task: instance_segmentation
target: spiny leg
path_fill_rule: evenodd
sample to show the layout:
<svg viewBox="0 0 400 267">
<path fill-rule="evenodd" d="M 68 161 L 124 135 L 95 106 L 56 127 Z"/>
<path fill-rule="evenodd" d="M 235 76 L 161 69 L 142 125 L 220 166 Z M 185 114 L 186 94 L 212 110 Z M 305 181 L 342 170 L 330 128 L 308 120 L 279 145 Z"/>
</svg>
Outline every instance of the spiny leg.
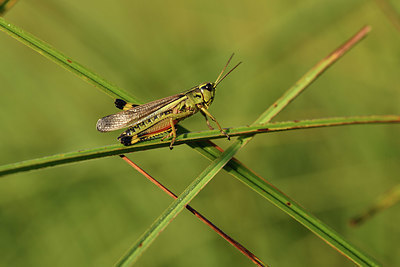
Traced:
<svg viewBox="0 0 400 267">
<path fill-rule="evenodd" d="M 165 140 L 166 139 L 167 139 L 173 135 L 172 132 L 169 132 L 169 133 L 161 138 L 161 141 Z"/>
<path fill-rule="evenodd" d="M 170 127 L 171 132 L 169 133 L 161 139 L 162 141 L 172 136 L 172 140 L 170 144 L 170 148 L 171 150 L 173 149 L 173 145 L 176 139 L 176 130 L 174 126 L 174 123 L 172 118 L 169 119 L 169 120 L 171 128 Z"/>
<path fill-rule="evenodd" d="M 123 110 L 128 110 L 132 108 L 133 107 L 138 106 L 138 105 L 126 102 L 125 100 L 120 99 L 116 99 L 114 103 L 117 108 Z"/>
<path fill-rule="evenodd" d="M 176 131 L 173 120 L 174 119 L 170 118 L 171 132 L 170 134 L 172 134 L 172 140 L 170 144 L 170 148 L 171 150 L 173 149 L 173 145 L 176 139 Z"/>
<path fill-rule="evenodd" d="M 200 111 L 200 112 L 205 118 L 207 124 L 210 130 L 214 130 L 214 129 L 211 125 L 206 114 L 201 110 Z"/>
<path fill-rule="evenodd" d="M 203 107 L 200 108 L 200 109 L 204 114 L 205 115 L 209 117 L 216 123 L 218 127 L 222 134 L 223 133 L 228 139 L 229 140 L 230 140 L 230 136 L 224 131 L 218 122 L 208 111 L 208 110 Z"/>
</svg>

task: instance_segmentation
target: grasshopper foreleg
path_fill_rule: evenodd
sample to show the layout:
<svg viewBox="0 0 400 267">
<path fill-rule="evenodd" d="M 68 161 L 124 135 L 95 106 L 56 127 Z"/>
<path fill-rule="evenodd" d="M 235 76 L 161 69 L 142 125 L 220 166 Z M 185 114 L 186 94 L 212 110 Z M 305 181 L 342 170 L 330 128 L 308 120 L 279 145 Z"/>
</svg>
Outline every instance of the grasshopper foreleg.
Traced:
<svg viewBox="0 0 400 267">
<path fill-rule="evenodd" d="M 201 110 L 200 111 L 200 112 L 204 117 L 208 126 L 210 130 L 214 130 L 214 129 L 211 125 L 206 114 Z"/>
<path fill-rule="evenodd" d="M 217 124 L 218 128 L 222 134 L 223 133 L 226 136 L 228 140 L 230 140 L 230 136 L 224 131 L 218 122 L 208 111 L 208 110 L 203 107 L 201 107 L 200 110 L 201 112 L 206 118 L 207 123 L 209 126 L 210 127 L 209 122 L 207 118 L 207 116 L 209 117 Z M 212 127 L 210 128 L 211 130 L 212 128 Z"/>
</svg>

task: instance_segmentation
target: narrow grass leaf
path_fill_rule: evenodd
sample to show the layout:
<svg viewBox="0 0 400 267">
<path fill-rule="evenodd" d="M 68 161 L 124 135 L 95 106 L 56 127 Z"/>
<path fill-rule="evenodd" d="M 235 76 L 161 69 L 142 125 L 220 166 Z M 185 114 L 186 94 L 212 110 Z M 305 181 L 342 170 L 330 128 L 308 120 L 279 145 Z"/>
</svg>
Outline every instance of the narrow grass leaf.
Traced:
<svg viewBox="0 0 400 267">
<path fill-rule="evenodd" d="M 346 42 L 333 52 L 325 58 L 323 59 L 312 68 L 304 75 L 275 102 L 257 119 L 255 123 L 265 123 L 270 121 L 292 101 L 312 83 L 325 71 L 347 52 L 347 51 L 364 38 L 371 29 L 369 26 L 365 26 Z"/>
<path fill-rule="evenodd" d="M 135 262 L 142 253 L 154 240 L 161 232 L 190 201 L 217 173 L 234 155 L 238 150 L 252 140 L 253 136 L 247 137 L 240 137 L 225 151 L 217 158 L 212 163 L 194 182 L 203 186 L 189 186 L 178 199 L 173 202 L 170 206 L 152 225 L 136 243 L 134 246 L 120 262 L 121 266 L 128 266 L 130 263 Z M 282 110 L 307 87 L 323 72 L 367 34 L 371 28 L 365 27 L 354 36 L 330 55 L 319 63 L 307 73 L 291 88 L 256 120 L 252 125 L 268 122 Z M 294 206 L 294 209 L 289 210 L 290 213 L 296 213 L 298 219 L 301 219 L 303 224 L 334 248 L 354 262 L 360 265 L 368 265 L 373 266 L 377 265 L 372 259 L 357 249 L 340 236 L 340 235 L 303 209 L 297 209 L 301 207 L 291 200 L 284 203 L 288 206 Z M 279 196 L 285 196 L 281 192 L 277 191 Z M 282 199 L 274 199 L 280 202 Z M 306 221 L 307 217 L 312 218 Z M 192 197 L 184 197 L 188 195 Z"/>
<path fill-rule="evenodd" d="M 356 248 L 348 242 L 335 231 L 315 217 L 273 186 L 247 168 L 235 159 L 231 161 L 237 163 L 236 169 L 234 168 L 230 169 L 234 164 L 227 166 L 228 171 L 251 188 L 269 200 L 275 205 L 283 210 L 313 232 L 331 246 L 339 252 L 355 263 L 362 266 L 378 266 L 378 263 L 370 257 Z M 315 66 L 308 72 L 279 99 L 256 120 L 256 123 L 265 123 L 269 121 L 274 117 L 331 65 L 335 62 L 357 43 L 363 39 L 370 30 L 367 25 L 341 46 Z M 211 159 L 220 154 L 208 148 L 209 155 L 203 154 Z M 253 137 L 239 137 L 244 141 L 248 141 Z"/>
<path fill-rule="evenodd" d="M 237 169 L 232 169 L 234 176 L 238 178 L 257 192 L 271 201 L 275 205 L 283 210 L 317 235 L 327 243 L 356 264 L 364 266 L 378 266 L 378 264 L 370 257 L 353 246 L 332 229 L 319 220 L 273 186 L 247 168 L 243 168 L 242 164 L 236 160 L 232 160 L 239 165 Z M 370 30 L 370 26 L 364 27 L 345 43 L 316 65 L 309 71 L 279 99 L 258 118 L 255 123 L 267 123 L 281 111 L 330 66 L 342 56 L 351 48 L 366 36 Z M 246 142 L 250 141 L 252 137 L 239 137 L 242 141 Z M 206 155 L 213 158 L 220 153 L 213 154 L 215 151 L 208 150 L 212 155 Z M 237 146 L 238 142 L 232 145 Z M 232 168 L 229 164 L 228 168 Z"/>
<path fill-rule="evenodd" d="M 240 148 L 244 146 L 244 142 L 238 141 L 242 145 L 232 146 L 226 150 L 207 167 L 184 191 L 159 217 L 142 236 L 138 239 L 136 243 L 120 261 L 116 266 L 131 266 L 138 258 L 149 246 L 161 232 L 185 207 L 197 194 L 225 165 L 236 153 Z"/>
<path fill-rule="evenodd" d="M 237 241 L 224 232 L 204 216 L 197 211 L 192 207 L 186 204 L 186 209 L 189 211 L 218 234 L 247 257 L 254 263 L 258 266 L 262 267 L 266 266 L 261 260 Z M 174 199 L 177 199 L 177 196 L 171 191 L 150 175 L 131 160 L 124 155 L 119 156 L 132 167 L 135 169 L 147 179 Z"/>
<path fill-rule="evenodd" d="M 66 56 L 48 44 L 33 35 L 10 23 L 3 18 L 0 17 L 0 29 L 19 41 L 46 57 L 88 82 L 112 97 L 117 98 L 122 98 L 128 100 L 133 103 L 140 103 L 137 98 L 105 80 L 101 77 L 78 63 L 69 57 Z"/>
<path fill-rule="evenodd" d="M 15 38 L 69 70 L 76 74 L 83 79 L 91 83 L 108 94 L 113 97 L 119 97 L 134 103 L 140 103 L 136 98 L 114 86 L 109 83 L 102 78 L 67 57 L 36 37 L 23 31 L 19 28 L 9 23 L 0 17 L 0 29 L 6 32 Z M 275 190 L 275 188 L 256 175 L 252 175 L 252 171 L 247 168 L 235 159 L 232 159 L 224 168 L 233 175 L 278 206 L 281 200 L 276 203 L 274 198 L 269 194 L 268 190 Z M 313 218 L 313 216 L 305 211 L 306 217 L 299 216 L 299 217 L 294 216 L 296 213 L 295 208 L 288 211 L 281 207 L 285 211 L 314 232 L 349 258 L 358 263 L 366 263 L 362 258 L 366 255 L 357 256 L 357 251 L 345 251 L 341 250 L 340 246 L 335 246 L 335 236 L 329 236 L 329 233 L 324 233 L 323 224 L 319 223 L 314 223 L 307 220 L 307 216 Z M 212 160 L 221 155 L 221 152 L 212 142 L 193 142 L 187 143 L 194 149 Z M 262 118 L 259 122 L 265 122 L 274 117 L 285 105 L 284 101 L 279 101 L 276 105 L 271 106 L 271 111 L 266 111 L 267 115 Z M 353 41 L 347 43 L 347 47 L 342 47 L 341 51 L 335 51 L 332 55 L 331 59 L 335 60 L 335 57 L 338 57 L 352 46 L 358 38 L 362 38 L 370 28 L 364 28 Z M 300 90 L 292 90 L 290 94 L 302 92 Z M 285 199 L 285 195 L 277 191 L 277 193 L 283 199 Z M 290 97 L 282 97 L 284 98 L 290 102 Z M 103 156 L 108 156 L 106 152 Z M 338 244 L 342 244 L 340 239 Z"/>
<path fill-rule="evenodd" d="M 142 142 L 128 147 L 117 144 L 101 147 L 58 154 L 4 165 L 0 165 L 0 177 L 10 174 L 56 166 L 110 156 L 118 155 L 131 152 L 140 151 L 164 147 L 168 147 L 170 140 L 162 141 L 160 139 Z M 343 117 L 293 121 L 268 123 L 259 125 L 231 128 L 225 130 L 231 136 L 251 135 L 281 131 L 307 129 L 312 128 L 334 126 L 364 124 L 387 123 L 400 123 L 400 116 L 390 115 L 378 115 L 376 116 L 365 116 Z M 185 144 L 201 144 L 197 141 L 221 138 L 227 138 L 218 130 L 208 130 L 208 131 L 184 133 L 177 136 L 176 145 Z M 220 152 L 209 142 L 202 142 L 206 157 L 212 159 L 219 156 Z"/>
</svg>

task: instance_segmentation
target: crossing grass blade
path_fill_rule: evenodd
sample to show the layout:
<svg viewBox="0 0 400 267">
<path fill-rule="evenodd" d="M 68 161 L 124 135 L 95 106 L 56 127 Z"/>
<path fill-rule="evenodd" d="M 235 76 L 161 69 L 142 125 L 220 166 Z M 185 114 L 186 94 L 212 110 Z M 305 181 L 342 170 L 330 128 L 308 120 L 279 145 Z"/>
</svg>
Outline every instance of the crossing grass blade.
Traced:
<svg viewBox="0 0 400 267">
<path fill-rule="evenodd" d="M 64 54 L 54 48 L 50 45 L 31 34 L 12 24 L 0 17 L 0 29 L 11 36 L 57 64 L 63 67 L 94 86 L 114 98 L 122 98 L 128 100 L 133 103 L 141 103 L 137 98 L 105 80 L 105 79 L 96 74 Z"/>
<path fill-rule="evenodd" d="M 118 264 L 118 266 L 128 266 L 136 261 L 139 257 L 165 228 L 201 190 L 233 157 L 242 147 L 252 140 L 253 136 L 240 137 L 216 158 L 212 162 L 184 191 L 156 220 L 150 227 L 138 240 Z M 377 266 L 378 264 L 371 258 L 357 249 L 332 229 L 320 221 L 288 197 L 271 185 L 257 176 L 254 177 L 248 174 L 245 178 L 252 177 L 252 182 L 260 182 L 251 188 L 260 193 L 291 216 L 297 220 L 350 260 L 359 265 L 366 266 Z M 314 67 L 307 73 L 292 87 L 257 119 L 252 125 L 262 123 L 267 123 L 282 110 L 318 77 L 323 72 L 352 47 L 364 37 L 369 31 L 370 27 L 363 27 L 357 34 Z M 262 192 L 257 190 L 266 186 L 266 190 Z M 287 210 L 286 207 L 292 207 Z"/>
<path fill-rule="evenodd" d="M 367 256 L 350 245 L 341 237 L 332 230 L 292 201 L 281 192 L 247 168 L 235 159 L 231 159 L 224 167 L 224 169 L 287 213 L 316 234 L 329 244 L 356 263 L 362 265 L 373 266 L 377 264 Z M 65 56 L 41 40 L 0 18 L 0 30 L 4 31 L 23 43 L 92 84 L 112 97 L 118 97 L 134 103 L 141 104 L 136 98 L 104 80 L 104 79 L 90 71 L 71 59 Z M 257 122 L 267 122 L 275 116 L 325 69 L 342 55 L 368 32 L 369 28 L 365 27 L 353 38 L 343 46 L 325 59 L 313 69 L 268 110 L 263 114 Z M 187 143 L 194 149 L 211 160 L 215 160 L 222 153 L 217 146 L 208 141 Z M 241 147 L 245 140 L 250 140 L 250 136 L 237 141 L 233 146 Z M 216 163 L 216 166 L 222 164 L 231 154 L 222 154 L 221 163 Z M 235 152 L 235 149 L 229 147 L 228 151 Z M 80 161 L 77 158 L 68 162 Z M 106 153 L 102 156 L 110 155 Z"/>
<path fill-rule="evenodd" d="M 226 150 L 209 165 L 179 196 L 156 220 L 138 240 L 122 259 L 117 264 L 117 266 L 131 266 L 156 238 L 160 233 L 186 206 L 198 193 L 225 165 L 236 153 L 241 148 L 246 144 L 240 141 L 236 141 L 242 145 L 231 146 Z"/>
<path fill-rule="evenodd" d="M 267 266 L 261 260 L 237 241 L 224 232 L 214 224 L 192 207 L 188 205 L 185 208 L 189 211 L 223 238 L 242 253 L 244 255 L 249 258 L 252 262 L 258 266 L 263 267 Z M 131 160 L 124 155 L 119 156 L 132 167 L 145 177 L 151 182 L 170 196 L 175 199 L 178 197 L 171 191 L 150 175 Z"/>
<path fill-rule="evenodd" d="M 377 262 L 366 254 L 360 251 L 348 242 L 335 231 L 311 214 L 272 185 L 244 166 L 235 159 L 230 162 L 234 162 L 238 164 L 237 168 L 228 171 L 251 188 L 266 198 L 306 227 L 343 255 L 358 265 L 365 266 L 379 266 Z M 272 119 L 292 101 L 320 75 L 351 48 L 366 36 L 370 30 L 370 26 L 365 26 L 346 42 L 317 64 L 298 81 L 279 99 L 258 118 L 255 123 L 266 123 Z M 241 141 L 248 142 L 253 137 L 240 137 L 238 141 L 231 146 L 242 146 Z M 211 155 L 213 156 L 203 154 L 208 157 L 213 158 L 222 152 Z M 210 154 L 215 152 L 209 149 Z"/>
<path fill-rule="evenodd" d="M 101 147 L 64 153 L 13 163 L 2 165 L 0 167 L 0 177 L 11 174 L 56 166 L 110 156 L 119 155 L 125 153 L 140 151 L 169 146 L 169 141 L 150 140 L 128 147 L 117 144 Z M 237 136 L 270 133 L 280 131 L 296 130 L 325 127 L 365 124 L 390 123 L 400 123 L 400 116 L 392 115 L 378 115 L 376 116 L 364 116 L 342 117 L 318 119 L 268 123 L 259 125 L 231 128 L 226 129 L 226 132 L 233 137 Z M 187 144 L 199 144 L 199 141 L 226 138 L 219 130 L 207 130 L 209 131 L 183 133 L 177 136 L 176 145 Z M 207 142 L 207 148 L 213 147 Z"/>
</svg>

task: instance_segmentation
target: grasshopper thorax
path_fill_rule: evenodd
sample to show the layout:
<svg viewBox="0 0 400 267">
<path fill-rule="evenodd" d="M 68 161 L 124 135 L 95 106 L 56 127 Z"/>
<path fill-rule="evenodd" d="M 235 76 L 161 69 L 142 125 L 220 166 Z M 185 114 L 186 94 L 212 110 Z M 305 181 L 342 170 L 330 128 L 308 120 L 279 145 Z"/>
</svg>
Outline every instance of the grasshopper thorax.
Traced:
<svg viewBox="0 0 400 267">
<path fill-rule="evenodd" d="M 215 83 L 209 82 L 208 83 L 204 83 L 197 86 L 186 92 L 186 94 L 193 102 L 193 104 L 200 105 L 208 109 L 214 99 L 215 93 Z"/>
</svg>

